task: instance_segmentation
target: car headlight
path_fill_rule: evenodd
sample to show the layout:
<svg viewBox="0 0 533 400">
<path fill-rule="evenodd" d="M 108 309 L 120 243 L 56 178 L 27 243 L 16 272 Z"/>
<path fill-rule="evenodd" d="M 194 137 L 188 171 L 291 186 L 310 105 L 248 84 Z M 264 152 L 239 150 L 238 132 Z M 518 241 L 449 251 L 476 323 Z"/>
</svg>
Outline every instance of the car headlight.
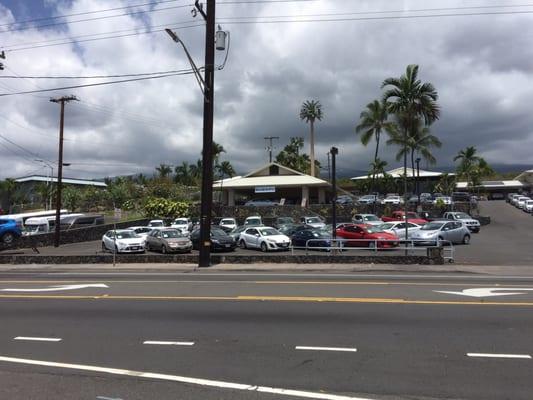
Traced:
<svg viewBox="0 0 533 400">
<path fill-rule="evenodd" d="M 219 240 L 217 239 L 211 239 L 211 242 L 214 243 L 218 244 L 219 242 Z"/>
</svg>

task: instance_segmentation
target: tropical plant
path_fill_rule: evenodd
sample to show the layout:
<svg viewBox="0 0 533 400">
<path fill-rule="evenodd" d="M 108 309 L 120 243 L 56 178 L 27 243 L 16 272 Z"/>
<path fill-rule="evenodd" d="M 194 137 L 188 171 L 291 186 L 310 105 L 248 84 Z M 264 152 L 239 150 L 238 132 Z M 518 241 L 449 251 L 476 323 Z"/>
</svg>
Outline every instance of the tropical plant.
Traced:
<svg viewBox="0 0 533 400">
<path fill-rule="evenodd" d="M 144 213 L 147 217 L 154 218 L 154 217 L 167 218 L 169 219 L 174 218 L 181 216 L 187 216 L 189 212 L 189 206 L 187 202 L 173 201 L 168 199 L 162 198 L 149 198 L 144 205 Z"/>
<path fill-rule="evenodd" d="M 172 167 L 166 164 L 160 164 L 159 166 L 155 168 L 157 173 L 160 178 L 168 178 L 171 173 L 172 173 Z"/>
<path fill-rule="evenodd" d="M 429 126 L 440 117 L 440 109 L 437 103 L 438 96 L 437 92 L 432 84 L 427 82 L 423 83 L 418 78 L 418 73 L 419 69 L 418 65 L 408 65 L 405 74 L 398 78 L 386 78 L 382 84 L 382 88 L 386 88 L 382 99 L 387 103 L 387 108 L 390 113 L 394 114 L 399 131 L 403 138 L 399 144 L 402 146 L 402 153 L 404 161 L 404 196 L 407 192 L 407 158 L 409 151 L 409 137 L 416 138 L 417 134 L 420 129 L 420 125 Z"/>
<path fill-rule="evenodd" d="M 66 186 L 62 191 L 62 203 L 69 211 L 74 212 L 80 207 L 82 200 L 82 193 L 79 188 L 71 186 Z"/>
<path fill-rule="evenodd" d="M 185 186 L 192 186 L 196 184 L 196 179 L 193 175 L 193 171 L 191 167 L 192 167 L 187 161 L 183 161 L 181 165 L 175 167 L 175 174 L 174 178 L 175 182 L 181 184 Z"/>
<path fill-rule="evenodd" d="M 314 141 L 314 124 L 316 120 L 321 121 L 323 117 L 323 113 L 322 106 L 319 101 L 313 100 L 308 100 L 303 103 L 300 112 L 300 119 L 304 121 L 310 125 L 310 175 L 315 176 L 315 164 Z"/>
<path fill-rule="evenodd" d="M 445 173 L 446 174 L 442 174 L 438 182 L 435 186 L 435 191 L 438 192 L 448 195 L 452 193 L 456 186 L 456 176 L 452 175 Z"/>
<path fill-rule="evenodd" d="M 359 124 L 355 127 L 356 134 L 361 134 L 360 138 L 361 142 L 366 147 L 372 139 L 375 139 L 376 144 L 374 156 L 374 163 L 377 163 L 380 141 L 382 132 L 391 133 L 395 128 L 394 123 L 388 121 L 388 113 L 386 103 L 375 100 L 372 102 L 367 104 L 366 108 L 367 109 L 361 112 Z M 372 175 L 372 187 L 375 179 L 375 175 Z"/>
<path fill-rule="evenodd" d="M 473 177 L 476 173 L 476 170 L 482 158 L 477 155 L 477 149 L 473 146 L 469 146 L 464 149 L 460 150 L 453 160 L 455 161 L 459 161 L 459 165 L 457 167 L 457 175 L 462 178 L 466 179 L 467 186 L 474 186 Z M 483 159 L 483 163 L 486 164 L 484 161 Z"/>
<path fill-rule="evenodd" d="M 309 156 L 305 153 L 301 154 L 300 151 L 304 145 L 304 139 L 300 137 L 292 137 L 289 142 L 280 153 L 276 156 L 275 161 L 277 163 L 285 166 L 292 169 L 305 173 L 309 173 L 311 164 Z M 320 167 L 320 163 L 315 160 L 315 166 Z"/>
</svg>

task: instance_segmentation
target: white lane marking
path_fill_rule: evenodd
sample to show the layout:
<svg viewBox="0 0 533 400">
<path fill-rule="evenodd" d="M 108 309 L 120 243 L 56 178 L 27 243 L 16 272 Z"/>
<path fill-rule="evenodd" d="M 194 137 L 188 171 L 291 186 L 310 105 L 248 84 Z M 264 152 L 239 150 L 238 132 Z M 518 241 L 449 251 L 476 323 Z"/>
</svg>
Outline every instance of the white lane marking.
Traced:
<svg viewBox="0 0 533 400">
<path fill-rule="evenodd" d="M 349 348 L 329 347 L 322 347 L 302 346 L 296 346 L 295 349 L 298 350 L 305 350 L 326 351 L 331 351 L 350 352 L 357 352 L 357 348 Z"/>
<path fill-rule="evenodd" d="M 526 291 L 533 291 L 533 288 L 520 288 L 516 287 L 512 288 L 479 288 L 465 289 L 461 291 L 433 291 L 438 293 L 458 295 L 478 298 L 483 297 L 505 296 L 512 295 L 522 295 Z"/>
<path fill-rule="evenodd" d="M 532 359 L 531 355 L 523 354 L 524 355 L 518 354 L 505 354 L 483 353 L 467 353 L 467 356 L 471 357 L 475 357 L 496 358 L 502 358 L 523 359 Z"/>
<path fill-rule="evenodd" d="M 188 342 L 172 341 L 144 341 L 143 344 L 152 345 L 167 345 L 186 346 L 192 346 L 196 343 L 192 342 Z"/>
<path fill-rule="evenodd" d="M 0 291 L 9 292 L 47 292 L 56 291 L 73 290 L 87 288 L 108 288 L 107 284 L 98 283 L 100 284 L 90 284 L 68 285 L 59 285 L 46 288 L 11 288 L 1 289 Z"/>
<path fill-rule="evenodd" d="M 303 391 L 252 385 L 196 378 L 174 375 L 120 369 L 78 364 L 71 364 L 28 359 L 0 356 L 0 361 L 22 364 L 45 366 L 59 368 L 98 372 L 116 375 L 129 376 L 134 377 L 170 381 L 210 387 L 275 394 L 285 396 L 324 400 L 372 400 L 369 398 L 363 398 L 329 394 L 317 392 Z"/>
<path fill-rule="evenodd" d="M 58 342 L 63 340 L 60 338 L 56 338 L 36 337 L 32 337 L 18 336 L 13 339 L 13 340 L 17 340 L 36 341 L 54 342 Z"/>
</svg>

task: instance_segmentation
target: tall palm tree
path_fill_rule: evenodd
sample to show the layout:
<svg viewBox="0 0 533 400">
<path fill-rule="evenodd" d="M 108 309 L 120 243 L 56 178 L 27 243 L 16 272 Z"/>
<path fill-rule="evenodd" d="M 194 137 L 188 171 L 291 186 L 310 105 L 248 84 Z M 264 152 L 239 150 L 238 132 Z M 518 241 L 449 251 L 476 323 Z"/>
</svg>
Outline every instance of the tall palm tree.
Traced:
<svg viewBox="0 0 533 400">
<path fill-rule="evenodd" d="M 218 164 L 220 156 L 222 153 L 226 153 L 226 151 L 223 146 L 215 142 L 213 142 L 212 148 L 213 162 L 215 166 Z"/>
<path fill-rule="evenodd" d="M 155 168 L 160 178 L 167 178 L 172 172 L 172 168 L 168 165 L 164 164 L 160 164 L 159 166 Z"/>
<path fill-rule="evenodd" d="M 376 142 L 376 146 L 374 156 L 374 164 L 378 160 L 378 156 L 381 133 L 384 131 L 388 133 L 392 132 L 394 128 L 394 124 L 388 120 L 388 113 L 386 103 L 375 100 L 372 102 L 367 104 L 366 109 L 360 113 L 360 123 L 355 127 L 356 134 L 361 133 L 361 143 L 365 146 L 367 146 L 372 138 L 374 138 Z M 374 191 L 373 187 L 376 176 L 372 175 L 372 187 L 371 191 Z"/>
<path fill-rule="evenodd" d="M 477 149 L 473 146 L 469 146 L 464 149 L 459 151 L 457 155 L 454 157 L 453 161 L 459 161 L 459 165 L 457 168 L 457 172 L 459 176 L 466 177 L 467 182 L 467 186 L 471 183 L 473 171 L 481 159 L 477 154 Z"/>
<path fill-rule="evenodd" d="M 229 161 L 222 161 L 222 162 L 216 165 L 215 168 L 219 175 L 221 183 L 220 192 L 219 203 L 221 200 L 223 186 L 223 183 L 225 176 L 232 178 L 235 174 L 235 171 L 233 167 Z"/>
<path fill-rule="evenodd" d="M 176 183 L 179 183 L 185 186 L 189 186 L 192 184 L 193 178 L 191 172 L 191 167 L 189 163 L 185 161 L 183 161 L 181 165 L 176 166 L 174 172 L 175 172 L 175 176 L 174 178 Z"/>
<path fill-rule="evenodd" d="M 310 160 L 311 164 L 310 173 L 311 176 L 315 176 L 315 165 L 314 142 L 314 124 L 316 120 L 321 121 L 323 117 L 323 113 L 322 106 L 319 101 L 313 100 L 306 100 L 302 105 L 300 112 L 300 119 L 310 124 Z"/>
</svg>

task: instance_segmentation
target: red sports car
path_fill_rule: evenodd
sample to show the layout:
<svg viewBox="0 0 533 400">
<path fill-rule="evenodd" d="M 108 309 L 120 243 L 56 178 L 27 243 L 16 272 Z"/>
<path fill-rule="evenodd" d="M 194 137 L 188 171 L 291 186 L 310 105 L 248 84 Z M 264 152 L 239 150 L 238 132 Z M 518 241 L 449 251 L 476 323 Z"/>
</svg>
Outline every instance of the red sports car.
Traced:
<svg viewBox="0 0 533 400">
<path fill-rule="evenodd" d="M 344 246 L 349 247 L 374 247 L 377 245 L 378 248 L 391 248 L 399 246 L 399 239 L 397 235 L 383 231 L 379 227 L 363 224 L 353 224 L 341 227 L 336 230 L 336 234 L 338 238 L 348 239 L 352 239 L 353 241 L 344 242 Z"/>
</svg>

